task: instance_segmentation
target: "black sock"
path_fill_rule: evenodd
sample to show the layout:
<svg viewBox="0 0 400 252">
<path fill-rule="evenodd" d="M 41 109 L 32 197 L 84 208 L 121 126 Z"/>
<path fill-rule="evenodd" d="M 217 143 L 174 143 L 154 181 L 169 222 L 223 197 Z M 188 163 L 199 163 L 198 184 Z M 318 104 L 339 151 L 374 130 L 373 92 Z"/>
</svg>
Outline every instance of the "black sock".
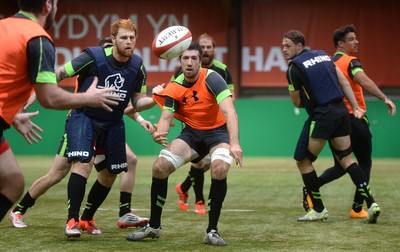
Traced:
<svg viewBox="0 0 400 252">
<path fill-rule="evenodd" d="M 313 209 L 318 212 L 322 212 L 325 207 L 324 206 L 322 201 L 320 192 L 319 187 L 319 183 L 317 175 L 314 169 L 312 172 L 306 174 L 302 174 L 303 181 L 305 185 L 313 203 Z"/>
<path fill-rule="evenodd" d="M 346 170 L 347 172 L 350 176 L 358 191 L 362 196 L 366 202 L 368 209 L 371 205 L 371 204 L 375 202 L 370 192 L 369 184 L 368 184 L 366 179 L 364 173 L 361 168 L 357 163 L 352 163 Z"/>
<path fill-rule="evenodd" d="M 336 166 L 336 165 L 332 167 L 327 169 L 318 177 L 319 181 L 319 186 L 322 187 L 323 185 L 328 183 L 341 177 L 346 174 L 346 172 L 340 165 Z"/>
<path fill-rule="evenodd" d="M 210 189 L 208 206 L 209 212 L 209 221 L 208 226 L 206 231 L 207 233 L 211 231 L 211 229 L 218 230 L 217 227 L 222 207 L 223 202 L 225 198 L 227 191 L 227 180 L 226 178 L 222 180 L 211 179 L 211 185 Z"/>
<path fill-rule="evenodd" d="M 119 212 L 119 217 L 121 217 L 124 215 L 128 213 L 131 213 L 131 203 L 132 193 L 125 192 L 121 191 L 120 194 Z"/>
<path fill-rule="evenodd" d="M 203 196 L 204 177 L 204 171 L 201 169 L 197 169 L 193 167 L 193 170 L 191 166 L 191 172 L 193 179 L 193 183 L 192 183 L 195 194 L 196 200 L 195 204 L 196 203 L 200 201 L 202 201 L 204 205 L 205 204 L 204 195 Z"/>
<path fill-rule="evenodd" d="M 32 207 L 35 203 L 35 199 L 33 199 L 30 195 L 28 190 L 22 199 L 16 206 L 12 211 L 14 212 L 18 211 L 22 213 L 20 214 L 25 214 L 28 208 Z"/>
<path fill-rule="evenodd" d="M 191 186 L 192 186 L 193 180 L 194 179 L 192 175 L 192 167 L 188 173 L 188 175 L 182 183 L 181 185 L 181 189 L 183 193 L 188 192 Z"/>
<path fill-rule="evenodd" d="M 353 208 L 354 212 L 359 213 L 362 209 L 363 205 L 363 201 L 364 199 L 361 194 L 360 194 L 357 189 L 355 196 L 354 195 L 354 200 L 352 206 L 352 210 Z"/>
<path fill-rule="evenodd" d="M 12 207 L 13 206 L 13 202 L 10 201 L 7 197 L 0 193 L 0 223 L 1 221 L 7 213 Z"/>
<path fill-rule="evenodd" d="M 83 213 L 81 217 L 82 220 L 92 220 L 94 215 L 106 198 L 111 189 L 111 187 L 106 187 L 101 184 L 98 180 L 96 180 L 91 189 L 88 195 L 88 199 Z"/>
<path fill-rule="evenodd" d="M 152 178 L 151 193 L 151 211 L 149 225 L 154 228 L 159 228 L 161 225 L 161 217 L 163 208 L 166 201 L 168 185 L 168 177 L 165 179 L 158 179 L 154 177 Z"/>
<path fill-rule="evenodd" d="M 71 173 L 68 183 L 67 187 L 68 203 L 68 221 L 72 218 L 76 219 L 75 220 L 75 221 L 79 221 L 79 212 L 85 193 L 85 191 L 87 180 L 86 178 L 80 175 L 75 173 Z"/>
<path fill-rule="evenodd" d="M 370 156 L 371 155 L 363 155 L 363 153 L 355 153 L 358 161 L 358 165 L 360 166 L 364 173 L 366 181 L 369 183 L 369 181 L 371 170 L 372 162 Z M 353 203 L 352 208 L 355 212 L 359 212 L 362 210 L 364 199 L 359 190 L 357 188 L 355 191 Z"/>
<path fill-rule="evenodd" d="M 353 201 L 352 208 L 357 213 L 361 211 L 363 206 L 364 198 L 361 193 L 359 189 L 357 188 L 356 188 Z"/>
</svg>

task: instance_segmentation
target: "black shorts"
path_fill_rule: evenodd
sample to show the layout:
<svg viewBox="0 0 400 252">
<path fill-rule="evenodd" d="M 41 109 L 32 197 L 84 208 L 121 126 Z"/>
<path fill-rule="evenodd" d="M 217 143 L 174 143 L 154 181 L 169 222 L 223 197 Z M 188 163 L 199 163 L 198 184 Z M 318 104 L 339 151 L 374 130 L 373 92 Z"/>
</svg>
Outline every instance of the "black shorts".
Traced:
<svg viewBox="0 0 400 252">
<path fill-rule="evenodd" d="M 307 153 L 308 147 L 308 142 L 310 137 L 323 139 L 328 140 L 339 137 L 350 135 L 351 131 L 351 126 L 350 117 L 348 113 L 348 110 L 342 100 L 337 102 L 331 103 L 325 106 L 320 106 L 316 107 L 310 116 L 304 124 L 302 131 L 298 140 L 294 156 L 294 160 L 300 161 L 304 159 Z"/>
<path fill-rule="evenodd" d="M 351 131 L 351 125 L 350 116 L 347 108 L 343 102 L 335 102 L 337 103 L 332 103 L 325 106 L 318 106 L 312 113 L 312 119 L 310 129 L 310 136 L 315 138 L 319 138 L 327 140 L 334 138 L 339 137 L 350 135 Z"/>
<path fill-rule="evenodd" d="M 69 162 L 76 160 L 87 164 L 95 155 L 95 146 L 104 150 L 108 172 L 116 174 L 127 170 L 125 138 L 125 127 L 124 122 L 122 119 L 118 122 L 108 122 L 95 120 L 87 116 L 83 113 L 74 110 L 71 114 L 67 126 L 67 147 L 68 149 L 67 153 Z"/>
<path fill-rule="evenodd" d="M 229 144 L 229 136 L 228 131 L 226 125 L 224 125 L 215 129 L 209 130 L 199 130 L 189 127 L 191 126 L 186 125 L 179 136 L 177 138 L 181 139 L 187 143 L 190 147 L 198 153 L 199 157 L 198 157 L 190 162 L 196 163 L 205 157 L 209 153 L 210 149 L 217 145 L 221 143 L 225 143 Z"/>
<path fill-rule="evenodd" d="M 368 117 L 366 115 L 362 118 L 364 119 L 358 119 L 353 116 L 355 115 L 351 115 L 351 125 L 352 131 L 350 136 L 352 141 L 352 144 L 358 140 L 356 139 L 370 139 L 372 138 L 372 134 L 370 128 Z"/>
</svg>

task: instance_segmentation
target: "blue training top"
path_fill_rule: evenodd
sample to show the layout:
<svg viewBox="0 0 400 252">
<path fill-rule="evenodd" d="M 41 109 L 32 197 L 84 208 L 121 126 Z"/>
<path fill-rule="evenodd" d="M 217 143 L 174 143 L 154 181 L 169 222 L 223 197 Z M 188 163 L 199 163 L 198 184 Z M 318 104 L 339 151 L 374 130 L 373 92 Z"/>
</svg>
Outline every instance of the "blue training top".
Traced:
<svg viewBox="0 0 400 252">
<path fill-rule="evenodd" d="M 138 73 L 141 71 L 142 59 L 134 53 L 126 67 L 118 68 L 109 63 L 107 59 L 106 52 L 111 53 L 111 48 L 95 47 L 91 47 L 84 50 L 92 56 L 96 64 L 98 81 L 97 88 L 115 88 L 116 92 L 123 101 L 119 101 L 117 106 L 112 106 L 113 111 L 111 112 L 105 110 L 101 108 L 84 107 L 79 109 L 91 118 L 99 120 L 116 122 L 122 119 L 124 112 L 124 110 L 127 106 L 134 92 L 140 92 L 142 88 L 142 80 L 139 80 Z M 93 80 L 94 76 L 88 76 L 81 84 L 78 91 L 86 91 L 89 87 Z"/>
<path fill-rule="evenodd" d="M 330 58 L 324 51 L 318 50 L 306 50 L 293 58 L 289 65 L 295 65 L 300 68 L 303 76 L 308 81 L 303 81 L 306 83 L 301 83 L 301 87 L 296 87 L 302 94 L 302 99 L 307 99 L 308 101 L 302 104 L 308 107 L 305 109 L 312 111 L 317 105 L 325 105 L 335 101 L 343 99 L 343 93 L 342 93 L 337 75 L 335 65 Z"/>
</svg>

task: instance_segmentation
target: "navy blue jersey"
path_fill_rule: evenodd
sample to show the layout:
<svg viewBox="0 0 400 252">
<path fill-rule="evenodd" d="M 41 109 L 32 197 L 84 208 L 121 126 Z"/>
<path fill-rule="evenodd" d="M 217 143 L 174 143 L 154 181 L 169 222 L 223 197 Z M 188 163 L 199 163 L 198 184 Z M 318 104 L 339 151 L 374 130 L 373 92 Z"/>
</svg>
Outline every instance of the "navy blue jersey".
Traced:
<svg viewBox="0 0 400 252">
<path fill-rule="evenodd" d="M 113 111 L 110 112 L 100 108 L 85 107 L 77 109 L 91 118 L 98 120 L 117 122 L 122 119 L 123 113 L 134 93 L 146 92 L 146 72 L 141 58 L 135 54 L 130 58 L 128 62 L 121 63 L 116 61 L 112 55 L 112 48 L 94 47 L 86 48 L 82 54 L 73 60 L 66 66 L 68 76 L 79 75 L 78 82 L 78 92 L 85 92 L 90 86 L 95 76 L 98 76 L 98 81 L 97 88 L 115 88 L 117 93 L 123 100 L 117 105 L 112 107 Z"/>
<path fill-rule="evenodd" d="M 311 50 L 304 50 L 304 51 L 292 59 L 289 65 L 287 76 L 290 85 L 293 85 L 294 90 L 299 90 L 303 105 L 309 113 L 314 110 L 316 106 L 329 104 L 334 101 L 342 100 L 343 96 L 337 75 L 335 65 L 327 54 L 323 51 Z"/>
</svg>

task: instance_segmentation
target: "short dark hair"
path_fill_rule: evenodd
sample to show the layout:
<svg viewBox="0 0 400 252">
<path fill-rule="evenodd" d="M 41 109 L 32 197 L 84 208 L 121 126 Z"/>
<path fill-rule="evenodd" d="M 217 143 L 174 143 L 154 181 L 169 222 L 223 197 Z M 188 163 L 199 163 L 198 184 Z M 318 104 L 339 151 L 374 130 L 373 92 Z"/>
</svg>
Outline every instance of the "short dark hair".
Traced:
<svg viewBox="0 0 400 252">
<path fill-rule="evenodd" d="M 203 56 L 203 52 L 201 47 L 198 42 L 196 42 L 192 41 L 188 48 L 184 51 L 189 50 L 197 50 L 199 53 L 200 60 L 201 60 Z M 179 59 L 181 56 L 180 54 Z"/>
<path fill-rule="evenodd" d="M 340 41 L 345 42 L 345 38 L 348 33 L 355 32 L 356 30 L 355 26 L 352 24 L 349 25 L 346 25 L 335 30 L 333 37 L 333 40 L 335 48 L 337 48 L 339 40 Z"/>
<path fill-rule="evenodd" d="M 291 40 L 296 44 L 301 43 L 303 47 L 304 45 L 305 47 L 305 37 L 300 31 L 296 30 L 291 30 L 285 33 L 284 33 L 283 37 Z"/>
<path fill-rule="evenodd" d="M 18 3 L 19 9 L 25 11 L 35 13 L 40 13 L 43 7 L 47 0 L 18 0 Z M 54 4 L 54 0 L 50 0 L 52 4 Z"/>
</svg>

